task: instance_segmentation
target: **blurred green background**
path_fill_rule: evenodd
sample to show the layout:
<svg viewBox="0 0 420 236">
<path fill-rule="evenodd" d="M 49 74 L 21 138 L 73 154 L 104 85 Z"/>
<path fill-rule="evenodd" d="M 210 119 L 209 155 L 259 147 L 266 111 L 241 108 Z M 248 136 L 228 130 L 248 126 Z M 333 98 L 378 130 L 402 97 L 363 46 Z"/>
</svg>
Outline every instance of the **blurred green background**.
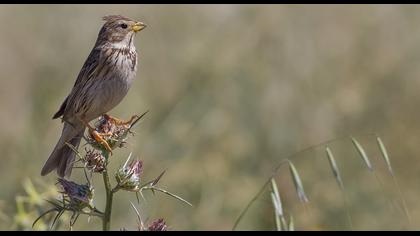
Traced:
<svg viewBox="0 0 420 236">
<path fill-rule="evenodd" d="M 420 229 L 420 196 L 418 155 L 420 150 L 417 119 L 419 115 L 420 61 L 420 6 L 410 5 L 143 5 L 1 5 L 0 10 L 0 89 L 0 147 L 1 151 L 0 178 L 0 207 L 6 216 L 0 217 L 0 229 L 10 230 L 16 210 L 15 196 L 25 194 L 22 183 L 29 177 L 34 183 L 55 184 L 55 174 L 41 178 L 40 171 L 60 135 L 62 123 L 51 118 L 69 92 L 82 65 L 93 45 L 102 23 L 101 17 L 110 14 L 120 14 L 145 22 L 149 27 L 137 35 L 135 44 L 140 54 L 137 78 L 127 98 L 109 114 L 123 118 L 150 110 L 126 148 L 114 153 L 111 170 L 118 168 L 130 152 L 144 161 L 144 180 L 150 180 L 166 169 L 160 185 L 194 203 L 192 208 L 162 194 L 146 195 L 148 202 L 139 207 L 147 219 L 165 218 L 171 230 L 230 230 L 239 214 L 271 174 L 274 168 L 283 158 L 302 149 L 336 137 L 353 135 L 362 143 L 378 171 L 373 174 L 368 172 L 347 138 L 330 143 L 342 172 L 355 229 Z M 349 229 L 343 199 L 331 175 L 323 148 L 318 146 L 292 158 L 302 177 L 310 202 L 307 210 L 299 204 L 287 168 L 281 168 L 277 175 L 286 210 L 293 215 L 297 229 L 314 230 Z M 271 229 L 273 221 L 269 198 L 261 197 L 246 215 L 238 229 Z M 402 213 L 399 195 L 382 162 L 373 136 L 364 135 L 378 132 L 387 147 L 412 218 L 411 227 Z M 112 227 L 135 229 L 137 219 L 128 201 L 136 201 L 133 194 L 119 193 L 115 196 Z M 96 219 L 87 224 L 86 217 L 81 217 L 74 229 L 100 230 L 102 225 Z M 101 209 L 104 204 L 101 178 L 95 178 L 96 205 Z M 73 178 L 82 182 L 84 174 L 75 171 Z"/>
</svg>

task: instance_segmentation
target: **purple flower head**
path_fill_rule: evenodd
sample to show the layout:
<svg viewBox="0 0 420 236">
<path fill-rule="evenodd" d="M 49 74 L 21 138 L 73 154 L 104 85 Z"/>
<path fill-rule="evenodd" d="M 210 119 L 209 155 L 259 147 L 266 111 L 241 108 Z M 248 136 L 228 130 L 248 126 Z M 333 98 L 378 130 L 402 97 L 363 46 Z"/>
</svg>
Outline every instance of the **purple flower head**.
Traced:
<svg viewBox="0 0 420 236">
<path fill-rule="evenodd" d="M 130 172 L 132 172 L 134 176 L 137 176 L 139 178 L 142 173 L 143 169 L 142 170 L 143 162 L 140 160 L 135 160 L 131 162 L 129 166 Z"/>
<path fill-rule="evenodd" d="M 128 162 L 131 156 L 131 153 L 123 167 L 120 168 L 117 172 L 115 176 L 117 182 L 120 188 L 129 191 L 138 191 L 140 187 L 140 177 L 143 171 L 143 163 L 141 160 L 137 160 L 131 161 L 129 165 Z"/>
<path fill-rule="evenodd" d="M 93 189 L 88 185 L 80 185 L 74 182 L 59 178 L 58 181 L 61 185 L 63 189 L 63 193 L 69 197 L 70 199 L 70 204 L 79 208 L 83 208 L 87 206 L 92 205 L 91 204 L 93 197 Z"/>
</svg>

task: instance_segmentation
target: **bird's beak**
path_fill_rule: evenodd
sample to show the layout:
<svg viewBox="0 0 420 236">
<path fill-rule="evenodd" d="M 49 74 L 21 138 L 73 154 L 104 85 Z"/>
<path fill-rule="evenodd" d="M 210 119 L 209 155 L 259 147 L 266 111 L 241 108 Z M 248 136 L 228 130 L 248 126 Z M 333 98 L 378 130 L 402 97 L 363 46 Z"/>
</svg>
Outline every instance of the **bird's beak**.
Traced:
<svg viewBox="0 0 420 236">
<path fill-rule="evenodd" d="M 137 32 L 143 30 L 146 26 L 147 25 L 141 22 L 139 22 L 135 23 L 132 27 L 132 31 Z"/>
</svg>

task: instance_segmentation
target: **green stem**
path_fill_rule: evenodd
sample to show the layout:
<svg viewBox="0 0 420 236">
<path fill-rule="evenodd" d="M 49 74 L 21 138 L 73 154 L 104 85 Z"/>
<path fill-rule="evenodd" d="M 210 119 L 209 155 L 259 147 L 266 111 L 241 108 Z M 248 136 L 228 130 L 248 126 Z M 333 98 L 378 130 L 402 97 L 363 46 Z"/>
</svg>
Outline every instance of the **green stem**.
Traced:
<svg viewBox="0 0 420 236">
<path fill-rule="evenodd" d="M 111 219 L 112 205 L 113 193 L 109 179 L 108 173 L 106 169 L 103 173 L 103 177 L 106 193 L 106 206 L 104 215 L 103 220 L 103 231 L 110 231 Z"/>
</svg>

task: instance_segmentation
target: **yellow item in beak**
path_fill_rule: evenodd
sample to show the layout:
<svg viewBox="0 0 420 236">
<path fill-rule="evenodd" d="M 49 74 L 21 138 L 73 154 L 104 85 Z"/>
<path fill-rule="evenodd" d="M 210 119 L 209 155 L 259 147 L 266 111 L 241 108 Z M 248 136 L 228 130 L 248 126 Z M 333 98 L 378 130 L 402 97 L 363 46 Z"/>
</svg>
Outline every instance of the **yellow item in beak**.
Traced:
<svg viewBox="0 0 420 236">
<path fill-rule="evenodd" d="M 141 22 L 139 22 L 135 23 L 132 27 L 132 29 L 135 33 L 136 32 L 140 31 L 146 27 L 146 24 L 145 24 Z"/>
</svg>

